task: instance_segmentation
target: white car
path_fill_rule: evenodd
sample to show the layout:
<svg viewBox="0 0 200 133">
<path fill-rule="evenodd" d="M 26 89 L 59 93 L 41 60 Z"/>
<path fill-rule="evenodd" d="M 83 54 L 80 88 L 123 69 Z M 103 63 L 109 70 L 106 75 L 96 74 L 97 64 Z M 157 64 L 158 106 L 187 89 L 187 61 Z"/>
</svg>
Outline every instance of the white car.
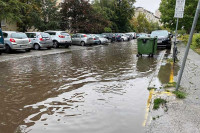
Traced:
<svg viewBox="0 0 200 133">
<path fill-rule="evenodd" d="M 44 32 L 50 34 L 53 41 L 53 44 L 54 48 L 59 48 L 59 46 L 65 46 L 65 48 L 69 48 L 67 47 L 71 46 L 72 42 L 71 36 L 66 32 L 64 31 L 46 31 Z"/>
<path fill-rule="evenodd" d="M 100 34 L 96 34 L 96 35 L 98 38 L 99 36 L 100 44 L 104 44 L 109 42 L 107 38 L 105 38 L 105 35 Z"/>
<path fill-rule="evenodd" d="M 13 31 L 3 31 L 3 34 L 5 46 L 5 51 L 8 53 L 12 52 L 10 51 L 19 50 L 24 50 L 28 52 L 30 51 L 31 47 L 30 40 L 25 33 Z"/>
</svg>

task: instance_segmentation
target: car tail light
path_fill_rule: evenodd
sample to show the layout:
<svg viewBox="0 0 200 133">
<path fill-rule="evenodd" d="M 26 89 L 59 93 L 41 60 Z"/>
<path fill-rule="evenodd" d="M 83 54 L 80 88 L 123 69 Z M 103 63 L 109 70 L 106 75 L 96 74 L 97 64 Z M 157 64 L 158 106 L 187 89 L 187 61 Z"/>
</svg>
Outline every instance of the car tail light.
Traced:
<svg viewBox="0 0 200 133">
<path fill-rule="evenodd" d="M 61 38 L 65 38 L 65 36 L 61 35 L 58 36 Z"/>
<path fill-rule="evenodd" d="M 39 38 L 40 41 L 44 41 L 43 38 Z"/>
<path fill-rule="evenodd" d="M 92 39 L 95 40 L 96 40 L 96 38 Z"/>
<path fill-rule="evenodd" d="M 30 38 L 29 41 L 30 42 L 31 42 Z"/>
<path fill-rule="evenodd" d="M 10 42 L 17 42 L 12 38 L 10 38 Z"/>
<path fill-rule="evenodd" d="M 87 35 L 82 35 L 85 37 L 87 37 Z"/>
</svg>

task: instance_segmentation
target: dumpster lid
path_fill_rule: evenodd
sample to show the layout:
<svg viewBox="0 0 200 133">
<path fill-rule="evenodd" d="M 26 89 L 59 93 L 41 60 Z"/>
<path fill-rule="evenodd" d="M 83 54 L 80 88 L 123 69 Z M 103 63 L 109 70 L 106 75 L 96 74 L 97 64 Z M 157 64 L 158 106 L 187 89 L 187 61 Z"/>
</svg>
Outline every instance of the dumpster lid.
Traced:
<svg viewBox="0 0 200 133">
<path fill-rule="evenodd" d="M 153 40 L 158 38 L 154 37 L 140 37 L 137 39 L 141 40 L 145 39 L 146 40 Z"/>
</svg>

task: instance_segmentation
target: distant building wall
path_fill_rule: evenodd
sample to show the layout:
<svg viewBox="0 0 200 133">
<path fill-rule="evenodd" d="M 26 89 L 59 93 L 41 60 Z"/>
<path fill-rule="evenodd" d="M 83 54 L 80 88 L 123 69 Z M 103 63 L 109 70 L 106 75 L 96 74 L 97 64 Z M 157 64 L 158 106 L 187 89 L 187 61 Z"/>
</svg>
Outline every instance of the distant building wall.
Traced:
<svg viewBox="0 0 200 133">
<path fill-rule="evenodd" d="M 135 10 L 135 17 L 138 17 L 140 13 L 143 13 L 146 17 L 148 21 L 152 22 L 156 22 L 160 25 L 161 25 L 160 20 L 160 18 L 156 16 L 151 12 L 141 7 L 137 7 Z"/>
<path fill-rule="evenodd" d="M 17 23 L 13 22 L 14 23 L 7 22 L 6 20 L 2 20 L 4 21 L 1 21 L 1 26 L 3 31 L 17 31 L 18 27 L 17 28 Z"/>
</svg>

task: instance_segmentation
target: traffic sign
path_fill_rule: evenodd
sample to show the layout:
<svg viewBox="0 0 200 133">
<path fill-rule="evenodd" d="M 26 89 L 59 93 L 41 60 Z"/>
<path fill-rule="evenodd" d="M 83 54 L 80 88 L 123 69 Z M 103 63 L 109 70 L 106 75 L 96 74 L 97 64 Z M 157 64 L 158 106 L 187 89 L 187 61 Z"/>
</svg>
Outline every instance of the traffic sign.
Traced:
<svg viewBox="0 0 200 133">
<path fill-rule="evenodd" d="M 177 18 L 183 18 L 184 14 L 184 12 L 180 11 L 176 11 L 174 17 Z"/>
<path fill-rule="evenodd" d="M 177 18 L 183 18 L 184 13 L 185 1 L 186 0 L 176 0 L 175 14 L 174 17 Z"/>
</svg>

